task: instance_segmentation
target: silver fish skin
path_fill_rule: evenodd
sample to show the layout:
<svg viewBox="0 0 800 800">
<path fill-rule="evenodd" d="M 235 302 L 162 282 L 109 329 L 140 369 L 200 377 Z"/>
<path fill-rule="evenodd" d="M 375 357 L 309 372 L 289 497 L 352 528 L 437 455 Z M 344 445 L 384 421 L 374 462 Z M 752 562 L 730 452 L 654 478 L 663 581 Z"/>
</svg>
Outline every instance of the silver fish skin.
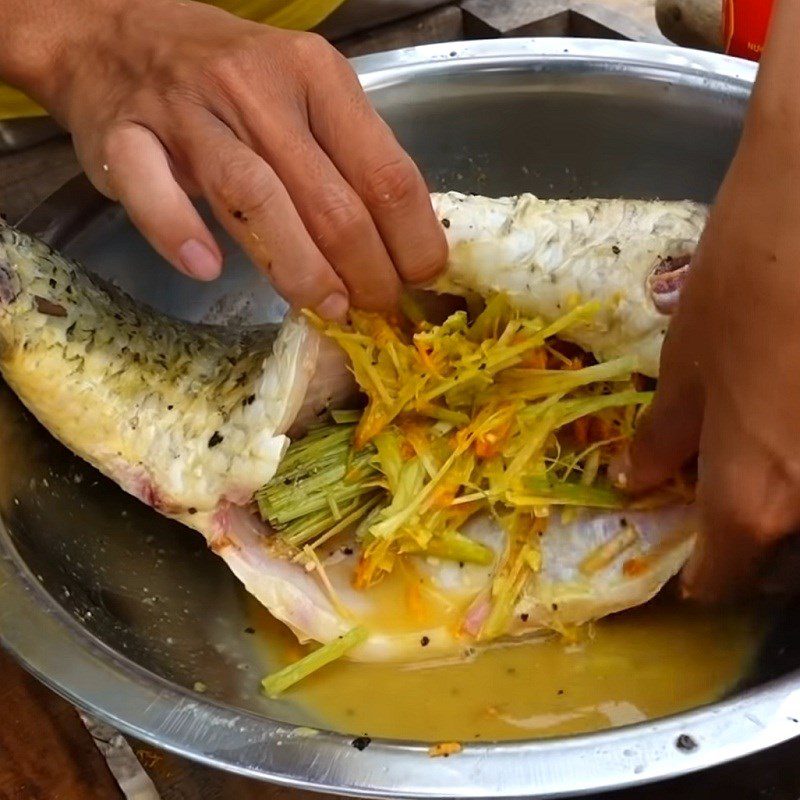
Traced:
<svg viewBox="0 0 800 800">
<path fill-rule="evenodd" d="M 320 336 L 301 318 L 289 317 L 283 325 L 234 331 L 176 321 L 139 305 L 121 292 L 101 282 L 39 241 L 5 225 L 0 231 L 0 370 L 6 381 L 41 422 L 68 447 L 141 500 L 170 517 L 215 510 L 222 502 L 248 503 L 257 488 L 271 478 L 289 441 L 284 433 L 296 417 L 313 375 L 320 347 Z"/>
<path fill-rule="evenodd" d="M 600 301 L 600 312 L 589 322 L 574 327 L 562 335 L 604 361 L 627 354 L 637 356 L 639 371 L 654 378 L 658 374 L 659 358 L 671 311 L 675 308 L 683 279 L 707 219 L 707 207 L 691 201 L 652 201 L 629 199 L 544 200 L 528 193 L 513 197 L 489 198 L 452 192 L 431 195 L 434 208 L 445 229 L 450 251 L 446 270 L 431 288 L 442 293 L 488 295 L 501 292 L 524 314 L 543 317 L 548 323 L 563 315 L 569 302 Z"/>
</svg>

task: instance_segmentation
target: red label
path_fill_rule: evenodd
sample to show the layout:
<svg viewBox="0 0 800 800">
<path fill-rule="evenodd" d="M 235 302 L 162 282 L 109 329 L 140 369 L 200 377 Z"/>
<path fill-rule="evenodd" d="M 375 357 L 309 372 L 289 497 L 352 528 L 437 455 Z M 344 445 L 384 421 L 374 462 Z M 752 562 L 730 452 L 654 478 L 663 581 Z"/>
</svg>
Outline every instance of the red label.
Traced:
<svg viewBox="0 0 800 800">
<path fill-rule="evenodd" d="M 723 41 L 725 45 L 725 52 L 731 55 L 757 61 L 759 60 L 765 41 L 773 0 L 722 0 L 723 6 L 722 22 L 723 26 Z"/>
</svg>

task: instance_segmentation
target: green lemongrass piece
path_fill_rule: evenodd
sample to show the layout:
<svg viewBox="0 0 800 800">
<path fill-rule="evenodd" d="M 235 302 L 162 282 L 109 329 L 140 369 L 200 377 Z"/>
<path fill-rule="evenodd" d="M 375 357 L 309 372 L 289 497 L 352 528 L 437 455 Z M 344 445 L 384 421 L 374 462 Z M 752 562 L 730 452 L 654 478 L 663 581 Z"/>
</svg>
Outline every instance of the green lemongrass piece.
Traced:
<svg viewBox="0 0 800 800">
<path fill-rule="evenodd" d="M 374 511 L 379 504 L 384 498 L 384 492 L 376 492 L 375 496 L 367 498 L 366 501 L 357 503 L 354 509 L 346 514 L 341 520 L 331 527 L 323 531 L 310 545 L 311 549 L 315 549 L 356 523 L 361 521 Z M 309 538 L 313 538 L 314 533 L 311 537 L 307 537 L 301 544 L 305 544 Z"/>
<path fill-rule="evenodd" d="M 565 472 L 559 476 L 559 481 L 566 481 L 571 473 L 576 470 L 584 470 L 579 466 L 581 462 L 590 457 L 597 451 L 610 444 L 621 441 L 624 437 L 622 435 L 594 442 L 583 450 L 572 454 L 568 462 L 557 458 L 552 462 L 551 469 L 557 466 L 561 466 L 566 468 Z M 580 483 L 585 483 L 582 479 Z"/>
<path fill-rule="evenodd" d="M 369 463 L 374 454 L 371 448 L 351 457 L 351 446 L 355 425 L 335 424 L 313 428 L 306 437 L 291 444 L 273 479 L 255 494 L 262 518 L 279 531 L 296 520 L 324 511 L 326 515 L 338 516 L 332 512 L 350 501 L 372 491 L 377 473 Z"/>
<path fill-rule="evenodd" d="M 383 510 L 379 521 L 374 524 L 370 530 L 371 534 L 376 537 L 389 538 L 410 518 L 419 506 L 420 500 L 424 494 L 424 484 L 426 472 L 423 464 L 419 458 L 415 457 L 405 462 L 400 470 L 397 487 L 393 494 L 390 504 Z"/>
<path fill-rule="evenodd" d="M 506 499 L 510 504 L 520 506 L 570 505 L 612 509 L 624 508 L 630 500 L 612 487 L 594 486 L 584 486 L 576 483 L 552 482 L 546 478 L 530 476 L 522 479 L 523 492 L 511 491 L 506 494 Z"/>
<path fill-rule="evenodd" d="M 584 558 L 579 565 L 579 569 L 582 574 L 589 576 L 603 569 L 610 564 L 637 541 L 639 534 L 635 527 L 630 525 L 624 525 L 620 532 L 610 540 L 600 545 Z"/>
<path fill-rule="evenodd" d="M 451 531 L 431 539 L 427 546 L 419 552 L 429 556 L 451 561 L 476 564 L 486 566 L 490 565 L 494 559 L 494 553 L 490 548 L 455 531 Z"/>
<path fill-rule="evenodd" d="M 441 382 L 438 386 L 422 395 L 419 399 L 424 403 L 430 403 L 445 394 L 457 387 L 460 387 L 472 380 L 484 378 L 490 383 L 489 379 L 480 371 L 478 365 L 469 369 L 463 369 L 461 373 L 445 381 Z"/>
<path fill-rule="evenodd" d="M 595 300 L 577 306 L 567 313 L 540 331 L 539 334 L 542 338 L 550 338 L 579 322 L 584 321 L 592 317 L 600 310 L 601 306 L 600 302 Z"/>
<path fill-rule="evenodd" d="M 492 337 L 499 325 L 511 312 L 507 297 L 501 293 L 496 293 L 488 300 L 484 308 L 469 327 L 466 334 L 469 339 L 475 342 L 480 342 L 485 339 Z"/>
<path fill-rule="evenodd" d="M 492 590 L 493 600 L 491 610 L 480 631 L 479 639 L 486 641 L 496 638 L 508 630 L 509 623 L 518 599 L 526 583 L 533 573 L 529 561 L 528 554 L 531 550 L 530 545 L 524 545 L 516 557 L 513 565 L 507 574 L 502 574 L 494 581 Z"/>
<path fill-rule="evenodd" d="M 466 446 L 462 445 L 460 449 L 456 449 L 446 461 L 435 477 L 433 478 L 402 507 L 401 503 L 394 504 L 398 496 L 396 494 L 391 505 L 383 510 L 386 517 L 375 523 L 370 529 L 370 533 L 377 538 L 390 538 L 405 524 L 426 504 L 436 487 L 450 469 L 458 456 L 462 453 Z"/>
<path fill-rule="evenodd" d="M 273 482 L 279 478 L 283 482 L 305 476 L 312 471 L 320 471 L 330 464 L 343 462 L 348 454 L 355 430 L 355 425 L 328 425 L 312 426 L 305 437 L 291 443 L 282 460 Z"/>
<path fill-rule="evenodd" d="M 582 486 L 591 486 L 597 477 L 600 465 L 600 458 L 601 454 L 599 449 L 594 449 L 586 458 L 583 466 L 583 470 L 579 481 Z"/>
<path fill-rule="evenodd" d="M 363 414 L 363 410 L 359 409 L 333 409 L 329 411 L 331 417 L 336 424 L 339 425 L 354 423 L 358 423 Z"/>
<path fill-rule="evenodd" d="M 371 448 L 351 457 L 351 446 L 355 425 L 347 423 L 314 426 L 305 438 L 291 444 L 275 477 L 255 494 L 261 516 L 292 546 L 301 547 L 323 536 L 326 540 L 367 515 L 376 505 L 376 496 L 384 492 L 376 483 L 381 474 L 369 464 L 375 453 Z"/>
<path fill-rule="evenodd" d="M 274 699 L 300 681 L 332 662 L 344 656 L 351 650 L 368 639 L 368 632 L 363 626 L 352 629 L 343 635 L 328 643 L 299 660 L 268 676 L 262 680 L 262 688 L 267 696 Z"/>
<path fill-rule="evenodd" d="M 341 510 L 342 516 L 337 519 L 329 512 L 324 510 L 302 517 L 278 532 L 281 538 L 288 543 L 298 548 L 310 543 L 316 547 L 360 520 L 374 507 L 379 499 L 383 496 L 383 492 L 376 490 L 375 494 L 369 494 L 357 497 Z"/>
<path fill-rule="evenodd" d="M 294 521 L 322 511 L 334 519 L 331 504 L 332 499 L 338 507 L 369 492 L 376 486 L 372 479 L 377 476 L 371 469 L 345 480 L 348 470 L 346 464 L 340 467 L 328 470 L 324 476 L 311 476 L 306 480 L 289 486 L 279 483 L 271 483 L 259 490 L 256 498 L 262 518 L 277 530 L 281 530 Z"/>
<path fill-rule="evenodd" d="M 632 390 L 584 398 L 569 399 L 560 401 L 556 406 L 556 411 L 559 416 L 558 427 L 568 424 L 580 418 L 608 408 L 636 405 L 648 405 L 652 400 L 655 393 L 651 391 L 637 391 Z"/>
<path fill-rule="evenodd" d="M 467 426 L 470 422 L 470 418 L 466 413 L 450 409 L 434 404 L 426 404 L 416 409 L 421 414 L 430 418 L 453 424 L 457 426 Z"/>
<path fill-rule="evenodd" d="M 586 385 L 599 382 L 627 380 L 635 369 L 637 362 L 636 358 L 625 356 L 616 359 L 576 370 L 546 370 L 517 368 L 508 370 L 501 378 L 497 390 L 503 394 L 533 400 L 559 393 L 563 394 Z M 518 387 L 508 385 L 512 380 L 523 385 Z"/>
<path fill-rule="evenodd" d="M 385 477 L 392 493 L 397 492 L 404 460 L 400 450 L 400 437 L 396 432 L 385 430 L 377 434 L 373 440 L 377 455 L 374 460 L 380 470 Z"/>
</svg>

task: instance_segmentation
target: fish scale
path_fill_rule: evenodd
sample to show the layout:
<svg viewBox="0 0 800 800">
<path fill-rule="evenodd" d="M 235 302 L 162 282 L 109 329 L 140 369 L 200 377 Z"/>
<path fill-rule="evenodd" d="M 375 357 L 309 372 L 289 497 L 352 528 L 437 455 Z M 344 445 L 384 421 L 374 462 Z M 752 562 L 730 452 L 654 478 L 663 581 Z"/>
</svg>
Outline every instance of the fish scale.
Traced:
<svg viewBox="0 0 800 800">
<path fill-rule="evenodd" d="M 177 321 L 139 305 L 115 288 L 95 278 L 44 244 L 6 225 L 0 231 L 0 367 L 8 383 L 59 439 L 137 496 L 175 514 L 186 508 L 214 508 L 226 495 L 253 491 L 270 477 L 287 442 L 281 428 L 297 384 L 307 382 L 302 361 L 315 336 L 303 320 L 291 318 L 283 325 L 235 331 Z M 184 467 L 175 469 L 176 452 Z M 94 432 L 89 443 L 85 441 L 87 429 Z"/>
</svg>

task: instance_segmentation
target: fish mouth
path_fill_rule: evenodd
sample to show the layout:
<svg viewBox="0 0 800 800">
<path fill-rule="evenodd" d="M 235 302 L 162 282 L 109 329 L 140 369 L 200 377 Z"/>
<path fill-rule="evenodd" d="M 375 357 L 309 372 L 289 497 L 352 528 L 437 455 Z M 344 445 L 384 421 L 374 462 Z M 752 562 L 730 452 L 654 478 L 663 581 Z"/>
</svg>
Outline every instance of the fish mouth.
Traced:
<svg viewBox="0 0 800 800">
<path fill-rule="evenodd" d="M 672 315 L 677 309 L 682 289 L 689 275 L 692 257 L 691 253 L 675 256 L 670 256 L 660 259 L 653 268 L 647 278 L 647 290 L 657 310 L 664 315 Z"/>
</svg>

